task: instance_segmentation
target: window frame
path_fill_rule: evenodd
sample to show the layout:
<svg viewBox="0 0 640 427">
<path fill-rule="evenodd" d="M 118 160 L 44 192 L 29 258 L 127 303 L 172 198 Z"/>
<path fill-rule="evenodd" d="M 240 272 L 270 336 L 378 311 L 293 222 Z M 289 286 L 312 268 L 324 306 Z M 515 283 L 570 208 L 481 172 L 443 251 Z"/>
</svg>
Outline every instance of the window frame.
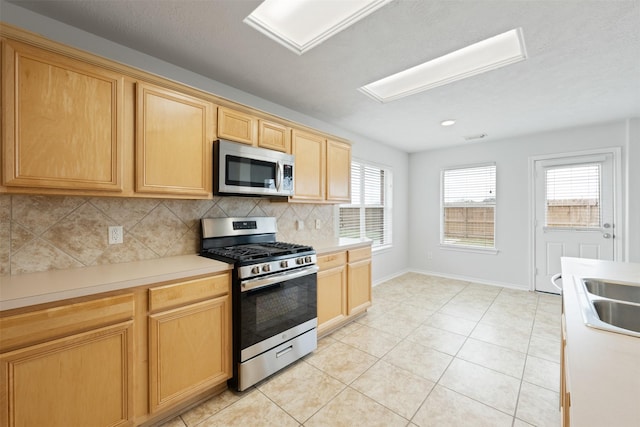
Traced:
<svg viewBox="0 0 640 427">
<path fill-rule="evenodd" d="M 389 166 L 363 160 L 356 158 L 352 158 L 350 167 L 352 172 L 354 168 L 354 164 L 360 168 L 362 174 L 360 182 L 363 183 L 364 171 L 366 167 L 373 168 L 384 172 L 384 190 L 382 207 L 384 214 L 384 218 L 382 224 L 383 239 L 385 243 L 380 244 L 366 236 L 366 210 L 367 206 L 365 203 L 366 195 L 362 184 L 361 183 L 360 200 L 358 204 L 352 204 L 353 200 L 349 203 L 340 204 L 336 206 L 336 235 L 340 238 L 346 238 L 340 236 L 341 232 L 341 208 L 358 208 L 360 215 L 360 231 L 358 239 L 369 239 L 373 241 L 372 248 L 374 252 L 393 248 L 393 169 Z M 352 187 L 351 192 L 352 198 L 356 193 Z M 350 186 L 353 179 L 351 178 Z"/>
<path fill-rule="evenodd" d="M 497 197 L 498 181 L 498 174 L 496 162 L 485 162 L 481 163 L 458 165 L 442 168 L 440 172 L 440 203 L 439 207 L 440 223 L 440 234 L 439 245 L 441 249 L 465 252 L 472 252 L 486 254 L 498 254 L 497 237 L 497 213 L 498 201 Z M 493 207 L 493 246 L 484 246 L 468 244 L 444 242 L 445 232 L 445 172 L 449 171 L 478 168 L 484 167 L 494 167 L 494 194 L 495 192 Z"/>
</svg>

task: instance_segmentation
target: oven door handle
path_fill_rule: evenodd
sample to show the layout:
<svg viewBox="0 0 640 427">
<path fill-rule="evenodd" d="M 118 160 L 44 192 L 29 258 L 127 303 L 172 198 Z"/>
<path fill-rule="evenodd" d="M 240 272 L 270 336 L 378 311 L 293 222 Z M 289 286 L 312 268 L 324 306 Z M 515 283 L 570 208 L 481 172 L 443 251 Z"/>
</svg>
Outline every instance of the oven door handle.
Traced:
<svg viewBox="0 0 640 427">
<path fill-rule="evenodd" d="M 241 292 L 244 292 L 270 286 L 284 281 L 302 277 L 316 273 L 319 271 L 319 267 L 315 265 L 287 272 L 274 274 L 267 277 L 262 277 L 241 282 Z"/>
</svg>

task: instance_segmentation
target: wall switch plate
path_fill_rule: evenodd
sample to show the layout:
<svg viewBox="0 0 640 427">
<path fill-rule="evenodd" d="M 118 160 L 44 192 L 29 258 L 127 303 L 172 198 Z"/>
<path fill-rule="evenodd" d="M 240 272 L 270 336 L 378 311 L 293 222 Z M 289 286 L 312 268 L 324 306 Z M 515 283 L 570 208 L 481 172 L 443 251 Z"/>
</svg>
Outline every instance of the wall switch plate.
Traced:
<svg viewBox="0 0 640 427">
<path fill-rule="evenodd" d="M 297 230 L 303 230 L 304 228 L 304 221 L 300 220 L 299 220 L 296 222 Z"/>
<path fill-rule="evenodd" d="M 315 222 L 315 227 L 316 229 L 320 229 L 321 227 L 321 221 L 320 219 L 316 219 Z"/>
<path fill-rule="evenodd" d="M 123 243 L 123 227 L 121 226 L 109 226 L 108 229 L 108 238 L 109 244 L 119 244 Z"/>
</svg>

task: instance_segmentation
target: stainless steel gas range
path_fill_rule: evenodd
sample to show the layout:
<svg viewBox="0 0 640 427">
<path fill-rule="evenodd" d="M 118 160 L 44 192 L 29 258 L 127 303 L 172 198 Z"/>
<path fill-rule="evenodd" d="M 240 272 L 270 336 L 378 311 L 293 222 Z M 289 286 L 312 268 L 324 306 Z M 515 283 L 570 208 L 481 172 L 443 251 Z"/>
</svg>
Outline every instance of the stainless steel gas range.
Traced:
<svg viewBox="0 0 640 427">
<path fill-rule="evenodd" d="M 202 218 L 201 255 L 234 265 L 232 289 L 233 313 L 233 358 L 234 376 L 228 385 L 242 391 L 309 353 L 317 347 L 317 268 L 315 251 L 313 247 L 276 241 L 276 219 L 271 217 L 250 217 L 246 218 Z"/>
</svg>

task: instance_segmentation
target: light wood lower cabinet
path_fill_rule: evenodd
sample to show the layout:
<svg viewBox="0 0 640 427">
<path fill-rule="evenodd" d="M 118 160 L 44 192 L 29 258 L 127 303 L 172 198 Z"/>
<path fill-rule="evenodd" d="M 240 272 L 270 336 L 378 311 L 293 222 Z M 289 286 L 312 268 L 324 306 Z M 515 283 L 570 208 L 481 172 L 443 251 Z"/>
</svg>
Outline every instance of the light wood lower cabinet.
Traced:
<svg viewBox="0 0 640 427">
<path fill-rule="evenodd" d="M 317 261 L 319 268 L 317 288 L 318 335 L 322 336 L 338 328 L 364 312 L 371 306 L 371 250 L 370 246 L 327 254 L 319 255 Z"/>
<path fill-rule="evenodd" d="M 347 268 L 348 278 L 348 313 L 350 316 L 364 312 L 371 304 L 371 247 L 367 247 L 348 251 L 348 264 Z"/>
<path fill-rule="evenodd" d="M 218 274 L 176 281 L 93 297 L 85 297 L 37 307 L 18 309 L 0 313 L 0 427 L 53 427 L 86 426 L 106 427 L 144 425 L 160 421 L 178 411 L 226 388 L 226 380 L 232 376 L 230 272 L 226 271 Z"/>
<path fill-rule="evenodd" d="M 347 285 L 346 262 L 346 251 L 333 254 L 318 256 L 317 262 L 320 269 L 317 278 L 317 294 L 318 334 L 321 335 L 341 324 L 347 318 Z"/>
<path fill-rule="evenodd" d="M 0 394 L 0 426 L 46 426 L 50 427 L 87 426 L 133 426 L 133 299 L 131 294 L 100 299 L 83 303 L 74 304 L 71 310 L 66 307 L 56 307 L 0 318 L 0 327 L 12 338 L 3 342 L 0 357 L 0 383 L 2 387 Z M 42 325 L 49 331 L 49 337 L 41 333 Z M 113 322 L 114 318 L 119 319 L 116 323 L 103 326 L 96 325 Z M 99 320 L 104 313 L 106 320 Z M 30 334 L 35 330 L 40 333 Z"/>
<path fill-rule="evenodd" d="M 160 310 L 149 315 L 149 406 L 152 413 L 174 405 L 209 388 L 224 382 L 232 376 L 231 367 L 231 321 L 230 278 L 228 273 L 221 275 L 172 284 L 150 289 L 150 311 Z M 177 304 L 181 305 L 177 308 L 165 309 Z"/>
</svg>

